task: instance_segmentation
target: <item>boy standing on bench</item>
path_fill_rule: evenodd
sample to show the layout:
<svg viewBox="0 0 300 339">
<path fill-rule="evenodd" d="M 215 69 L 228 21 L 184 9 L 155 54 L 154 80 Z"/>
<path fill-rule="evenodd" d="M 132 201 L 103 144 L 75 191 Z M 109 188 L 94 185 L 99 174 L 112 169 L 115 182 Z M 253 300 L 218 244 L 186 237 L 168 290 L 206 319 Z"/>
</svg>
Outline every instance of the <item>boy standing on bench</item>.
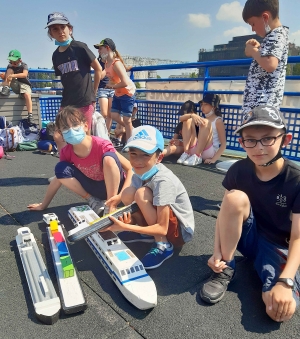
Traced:
<svg viewBox="0 0 300 339">
<path fill-rule="evenodd" d="M 10 92 L 10 86 L 14 93 L 19 94 L 25 99 L 28 115 L 27 119 L 29 124 L 33 124 L 34 122 L 32 111 L 31 88 L 31 84 L 29 80 L 28 71 L 28 65 L 21 60 L 21 53 L 17 50 L 11 50 L 8 57 L 9 63 L 2 84 L 3 87 L 0 93 L 3 96 L 9 96 Z"/>
<path fill-rule="evenodd" d="M 264 39 L 261 44 L 255 39 L 251 39 L 246 42 L 245 52 L 246 56 L 253 58 L 249 71 L 244 93 L 242 113 L 246 114 L 254 108 L 260 105 L 270 105 L 279 109 L 283 98 L 288 52 L 288 38 L 289 32 L 288 28 L 282 25 L 279 19 L 279 4 L 278 0 L 247 0 L 242 13 L 244 21 L 252 27 L 252 31 Z"/>
</svg>

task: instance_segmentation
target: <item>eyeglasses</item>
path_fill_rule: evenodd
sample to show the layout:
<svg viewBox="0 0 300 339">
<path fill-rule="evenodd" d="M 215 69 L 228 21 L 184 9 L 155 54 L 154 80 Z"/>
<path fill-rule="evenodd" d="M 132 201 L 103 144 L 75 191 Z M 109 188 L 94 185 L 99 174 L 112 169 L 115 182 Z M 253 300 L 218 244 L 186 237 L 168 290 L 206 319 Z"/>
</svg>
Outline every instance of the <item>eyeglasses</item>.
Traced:
<svg viewBox="0 0 300 339">
<path fill-rule="evenodd" d="M 284 133 L 281 134 L 275 137 L 265 137 L 261 139 L 257 140 L 258 139 L 242 139 L 242 144 L 243 142 L 244 147 L 249 148 L 253 148 L 258 144 L 256 143 L 260 142 L 262 146 L 270 146 L 274 145 L 277 139 L 286 134 Z"/>
</svg>

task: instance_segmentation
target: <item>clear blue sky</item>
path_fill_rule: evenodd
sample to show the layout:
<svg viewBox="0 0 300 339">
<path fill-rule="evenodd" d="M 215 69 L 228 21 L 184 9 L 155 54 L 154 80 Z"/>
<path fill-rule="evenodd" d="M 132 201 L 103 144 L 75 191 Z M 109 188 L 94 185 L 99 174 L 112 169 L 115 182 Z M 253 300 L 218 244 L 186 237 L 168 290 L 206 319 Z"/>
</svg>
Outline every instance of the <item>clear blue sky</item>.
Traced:
<svg viewBox="0 0 300 339">
<path fill-rule="evenodd" d="M 51 57 L 55 48 L 54 42 L 47 37 L 46 23 L 48 14 L 54 11 L 64 12 L 74 27 L 74 33 L 75 39 L 86 43 L 96 53 L 93 44 L 106 37 L 110 37 L 114 40 L 121 55 L 141 56 L 186 61 L 196 61 L 199 48 L 212 49 L 214 44 L 227 43 L 233 36 L 251 33 L 250 26 L 244 23 L 241 18 L 241 13 L 245 0 L 236 1 L 212 0 L 149 0 L 122 0 L 107 1 L 99 0 L 60 0 L 44 1 L 30 0 L 26 1 L 14 0 L 13 3 L 7 3 L 8 8 L 1 13 L 1 34 L 0 67 L 6 67 L 8 52 L 12 49 L 17 49 L 21 51 L 23 61 L 27 63 L 30 68 L 45 67 L 49 68 L 52 66 Z M 290 40 L 300 45 L 300 25 L 299 21 L 300 5 L 300 0 L 280 0 L 280 19 L 283 24 L 290 27 Z"/>
</svg>

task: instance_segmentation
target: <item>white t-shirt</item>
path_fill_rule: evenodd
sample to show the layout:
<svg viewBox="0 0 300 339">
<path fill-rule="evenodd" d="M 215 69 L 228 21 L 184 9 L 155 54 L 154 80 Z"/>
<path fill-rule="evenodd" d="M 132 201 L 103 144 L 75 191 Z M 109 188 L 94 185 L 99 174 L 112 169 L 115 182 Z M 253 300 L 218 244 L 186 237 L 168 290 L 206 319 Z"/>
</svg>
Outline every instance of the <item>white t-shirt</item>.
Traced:
<svg viewBox="0 0 300 339">
<path fill-rule="evenodd" d="M 256 60 L 253 60 L 250 67 L 244 93 L 242 112 L 246 114 L 254 108 L 260 105 L 270 105 L 279 109 L 283 98 L 288 54 L 289 41 L 288 40 L 289 30 L 286 26 L 281 26 L 276 28 L 266 35 L 259 48 L 260 53 L 262 57 L 273 56 L 278 59 L 278 65 L 275 71 L 271 72 L 268 72 L 261 67 Z"/>
</svg>

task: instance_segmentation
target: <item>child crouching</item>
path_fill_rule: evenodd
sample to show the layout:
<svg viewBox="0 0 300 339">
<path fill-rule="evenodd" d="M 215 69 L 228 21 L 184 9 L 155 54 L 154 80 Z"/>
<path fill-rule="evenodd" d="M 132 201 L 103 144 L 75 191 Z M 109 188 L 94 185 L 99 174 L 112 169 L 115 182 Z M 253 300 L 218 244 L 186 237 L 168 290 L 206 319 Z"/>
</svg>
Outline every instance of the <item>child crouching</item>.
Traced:
<svg viewBox="0 0 300 339">
<path fill-rule="evenodd" d="M 121 199 L 124 204 L 128 205 L 134 201 L 138 204 L 140 211 L 133 214 L 134 215 L 126 214 L 120 220 L 110 217 L 114 224 L 109 229 L 113 231 L 122 231 L 118 235 L 121 240 L 125 243 L 138 242 L 154 242 L 153 246 L 141 261 L 146 269 L 153 269 L 159 266 L 173 255 L 174 247 L 180 247 L 186 242 L 192 240 L 194 229 L 194 217 L 192 207 L 186 189 L 178 178 L 173 172 L 160 163 L 163 157 L 164 141 L 162 134 L 155 128 L 151 126 L 141 126 L 134 129 L 131 137 L 125 147 L 129 149 L 129 159 L 134 172 L 131 185 L 122 192 Z"/>
</svg>

